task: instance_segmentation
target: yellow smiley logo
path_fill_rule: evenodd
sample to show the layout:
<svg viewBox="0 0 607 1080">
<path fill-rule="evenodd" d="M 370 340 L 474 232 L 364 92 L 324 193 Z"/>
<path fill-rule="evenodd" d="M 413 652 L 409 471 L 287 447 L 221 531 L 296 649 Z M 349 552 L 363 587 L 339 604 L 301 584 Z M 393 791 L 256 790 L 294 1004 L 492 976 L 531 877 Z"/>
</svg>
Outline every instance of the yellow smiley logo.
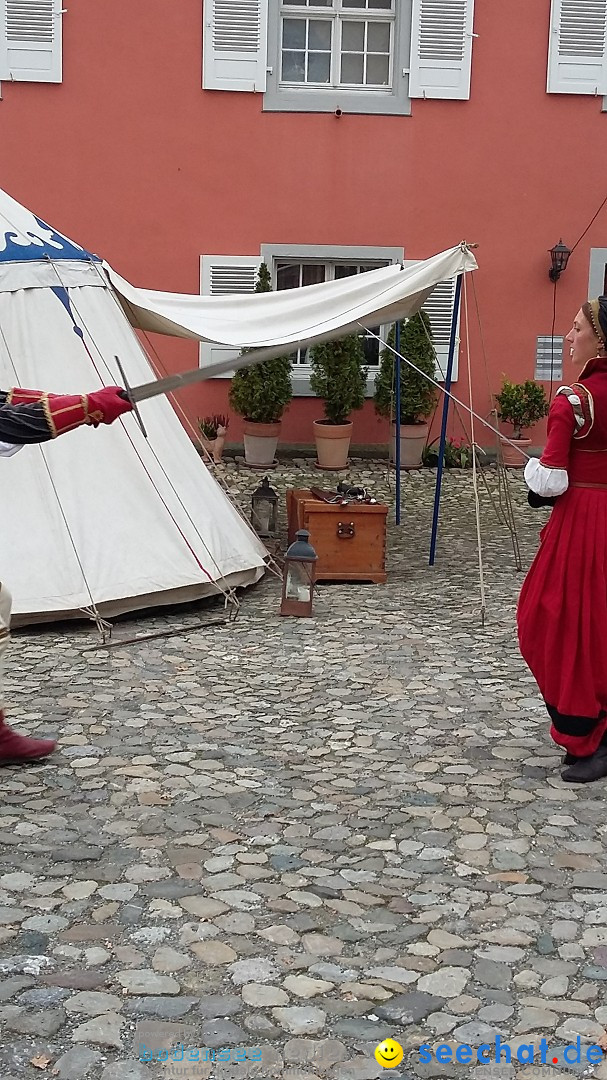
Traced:
<svg viewBox="0 0 607 1080">
<path fill-rule="evenodd" d="M 399 1065 L 403 1059 L 404 1053 L 403 1049 L 400 1044 L 390 1038 L 385 1040 L 377 1046 L 374 1053 L 376 1059 L 381 1066 L 385 1068 L 393 1068 Z"/>
</svg>

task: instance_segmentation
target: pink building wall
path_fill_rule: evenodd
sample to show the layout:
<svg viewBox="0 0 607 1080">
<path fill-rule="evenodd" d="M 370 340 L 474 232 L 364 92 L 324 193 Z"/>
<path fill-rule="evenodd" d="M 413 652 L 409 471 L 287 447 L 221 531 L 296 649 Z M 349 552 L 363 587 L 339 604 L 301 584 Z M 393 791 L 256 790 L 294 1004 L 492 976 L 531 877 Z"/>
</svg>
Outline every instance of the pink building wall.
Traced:
<svg viewBox="0 0 607 1080">
<path fill-rule="evenodd" d="M 202 21 L 200 0 L 108 0 L 70 5 L 63 23 L 63 84 L 3 83 L 0 105 L 1 186 L 44 219 L 108 261 L 133 284 L 164 290 L 198 292 L 200 254 L 258 255 L 260 244 L 404 246 L 407 259 L 423 258 L 465 239 L 479 244 L 475 280 L 488 363 L 486 372 L 469 284 L 474 404 L 484 416 L 504 373 L 516 380 L 534 377 L 536 336 L 551 333 L 553 295 L 547 250 L 562 237 L 572 247 L 604 197 L 607 171 L 607 118 L 600 98 L 545 93 L 550 0 L 511 0 L 506 4 L 477 0 L 470 101 L 414 101 L 411 117 L 262 112 L 262 95 L 208 91 L 201 89 Z M 590 247 L 607 246 L 607 209 L 578 246 L 558 286 L 556 333 L 566 333 L 588 289 Z M 322 414 L 317 399 L 296 398 L 285 415 L 283 443 L 312 443 L 311 421 Z M 227 408 L 227 382 L 215 380 L 184 392 L 181 400 L 189 417 Z M 153 342 L 166 371 L 185 370 L 198 364 L 197 345 L 158 337 Z M 355 419 L 354 443 L 375 444 L 387 441 L 387 427 L 368 402 Z M 464 354 L 454 392 L 467 401 Z M 239 418 L 231 417 L 230 440 L 239 439 Z M 573 376 L 565 363 L 564 380 Z"/>
</svg>

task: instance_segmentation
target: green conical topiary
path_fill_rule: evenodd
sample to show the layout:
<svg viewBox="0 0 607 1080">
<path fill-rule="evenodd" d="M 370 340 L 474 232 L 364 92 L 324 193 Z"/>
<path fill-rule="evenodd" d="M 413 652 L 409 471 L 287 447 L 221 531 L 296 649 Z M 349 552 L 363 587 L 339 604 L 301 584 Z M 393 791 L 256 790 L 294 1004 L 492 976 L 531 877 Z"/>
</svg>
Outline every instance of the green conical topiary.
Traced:
<svg viewBox="0 0 607 1080">
<path fill-rule="evenodd" d="M 400 324 L 400 353 L 418 367 L 424 375 L 418 373 L 401 360 L 400 391 L 400 423 L 409 425 L 428 419 L 436 404 L 437 390 L 423 375 L 436 379 L 436 364 L 430 320 L 426 312 L 420 311 L 407 321 Z M 378 414 L 394 420 L 395 356 L 389 349 L 384 348 L 380 355 L 380 368 L 375 381 L 374 402 Z M 395 326 L 392 326 L 388 338 L 388 344 L 395 348 Z"/>
<path fill-rule="evenodd" d="M 290 356 L 281 356 L 237 371 L 233 376 L 229 394 L 230 406 L 246 420 L 253 423 L 276 423 L 280 421 L 286 407 L 292 399 L 292 369 Z M 267 292 L 272 291 L 270 271 L 264 261 L 260 266 L 254 292 Z"/>
<path fill-rule="evenodd" d="M 359 335 L 353 334 L 341 339 L 320 344 L 313 348 L 311 356 L 312 372 L 310 378 L 311 388 L 315 395 L 324 399 L 324 409 L 327 422 L 333 425 L 343 425 L 349 420 L 351 411 L 360 409 L 364 405 L 367 375 L 367 371 L 364 364 L 364 350 Z"/>
</svg>

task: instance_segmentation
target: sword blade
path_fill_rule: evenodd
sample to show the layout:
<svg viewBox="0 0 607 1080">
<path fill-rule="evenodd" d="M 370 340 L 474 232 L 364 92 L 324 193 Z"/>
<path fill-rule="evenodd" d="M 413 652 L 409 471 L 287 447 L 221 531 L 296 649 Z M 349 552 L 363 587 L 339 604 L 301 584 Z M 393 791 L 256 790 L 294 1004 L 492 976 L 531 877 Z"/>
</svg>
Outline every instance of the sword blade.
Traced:
<svg viewBox="0 0 607 1080">
<path fill-rule="evenodd" d="M 215 364 L 208 365 L 203 368 L 199 367 L 183 373 L 170 376 L 134 387 L 128 387 L 133 402 L 140 402 L 164 394 L 170 393 L 192 384 L 210 379 L 216 375 L 222 375 L 227 378 L 228 374 L 225 370 L 225 361 L 221 361 Z M 299 344 L 287 346 L 275 346 L 257 350 L 253 350 L 242 353 L 234 360 L 230 362 L 230 368 L 235 370 L 242 366 L 258 363 L 284 355 L 297 349 Z"/>
<path fill-rule="evenodd" d="M 134 387 L 129 387 L 129 393 L 133 402 L 143 401 L 162 394 L 167 394 L 186 386 L 220 375 L 227 377 L 224 360 L 215 364 Z M 404 356 L 400 354 L 379 335 L 359 321 L 357 325 L 369 336 L 377 340 L 382 348 L 387 348 L 394 356 L 398 355 L 405 363 L 466 412 L 477 419 L 484 427 L 498 436 L 504 442 L 514 447 L 524 459 L 529 460 L 529 455 L 504 435 L 483 417 L 449 391 L 436 380 L 429 376 Z M 233 370 L 292 352 L 299 348 L 310 344 L 334 339 L 345 334 L 342 329 L 311 339 L 306 339 L 288 346 L 274 346 L 242 353 L 234 360 L 229 363 Z"/>
<path fill-rule="evenodd" d="M 166 394 L 197 381 L 201 381 L 203 377 L 202 373 L 200 369 L 179 375 L 171 376 L 135 387 L 130 387 L 130 393 L 131 397 L 134 402 L 140 402 L 161 395 Z"/>
</svg>

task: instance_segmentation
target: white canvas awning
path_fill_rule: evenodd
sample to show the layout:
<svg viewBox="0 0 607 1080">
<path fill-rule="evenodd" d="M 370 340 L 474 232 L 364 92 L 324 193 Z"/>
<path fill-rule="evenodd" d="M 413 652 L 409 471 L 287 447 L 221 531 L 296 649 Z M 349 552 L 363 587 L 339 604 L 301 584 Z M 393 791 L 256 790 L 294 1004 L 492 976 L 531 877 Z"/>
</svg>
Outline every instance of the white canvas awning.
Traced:
<svg viewBox="0 0 607 1080">
<path fill-rule="evenodd" d="M 405 268 L 395 264 L 347 278 L 285 291 L 208 297 L 196 295 L 157 292 L 133 287 L 104 262 L 104 268 L 123 305 L 130 323 L 138 329 L 230 346 L 267 351 L 267 358 L 283 351 L 344 336 L 365 326 L 375 326 L 411 316 L 419 310 L 438 283 L 450 279 L 463 272 L 477 269 L 476 259 L 464 243 Z M 229 358 L 209 365 L 208 376 L 234 370 L 234 360 Z M 257 353 L 252 362 L 265 358 Z"/>
</svg>

